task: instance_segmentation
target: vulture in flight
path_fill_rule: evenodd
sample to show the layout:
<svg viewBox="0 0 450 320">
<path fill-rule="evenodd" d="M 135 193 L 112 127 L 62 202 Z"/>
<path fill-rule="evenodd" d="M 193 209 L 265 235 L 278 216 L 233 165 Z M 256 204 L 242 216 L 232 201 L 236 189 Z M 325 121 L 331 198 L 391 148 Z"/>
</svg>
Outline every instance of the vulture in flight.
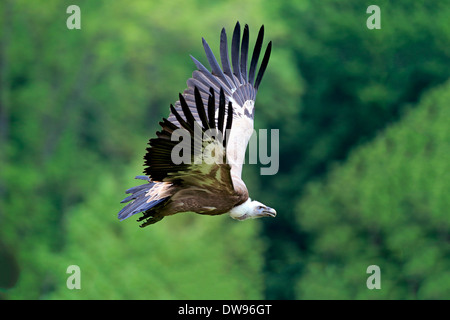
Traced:
<svg viewBox="0 0 450 320">
<path fill-rule="evenodd" d="M 229 57 L 227 35 L 223 27 L 220 37 L 220 54 L 221 68 L 207 42 L 202 38 L 203 45 L 211 71 L 191 56 L 197 68 L 187 82 L 188 88 L 181 94 L 175 104 L 170 106 L 170 116 L 159 123 L 163 129 L 156 133 L 157 137 L 149 140 L 147 151 L 144 157 L 145 163 L 144 176 L 135 177 L 147 182 L 131 188 L 125 192 L 130 195 L 121 202 L 128 203 L 118 214 L 120 221 L 138 213 L 144 213 L 137 221 L 144 227 L 157 222 L 167 216 L 182 212 L 193 212 L 205 215 L 218 215 L 228 213 L 233 219 L 242 220 L 269 216 L 274 218 L 277 211 L 259 202 L 251 200 L 246 186 L 241 176 L 247 145 L 253 132 L 254 106 L 257 91 L 269 61 L 272 43 L 268 43 L 258 71 L 257 66 L 263 44 L 264 26 L 260 28 L 250 61 L 248 56 L 249 50 L 249 27 L 245 25 L 241 40 L 241 28 L 238 21 L 234 29 L 231 44 L 231 64 Z"/>
</svg>

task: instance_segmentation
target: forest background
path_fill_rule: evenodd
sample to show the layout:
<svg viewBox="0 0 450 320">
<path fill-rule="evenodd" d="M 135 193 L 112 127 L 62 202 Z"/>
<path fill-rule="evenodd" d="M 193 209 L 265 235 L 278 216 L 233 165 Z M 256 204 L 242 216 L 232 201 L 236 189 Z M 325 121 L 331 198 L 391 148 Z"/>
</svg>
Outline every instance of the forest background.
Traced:
<svg viewBox="0 0 450 320">
<path fill-rule="evenodd" d="M 2 0 L 0 10 L 0 298 L 7 299 L 450 299 L 450 81 L 450 5 L 448 1 L 362 1 L 358 0 L 220 1 L 48 1 Z M 252 196 L 277 209 L 277 218 L 237 222 L 227 216 L 211 217 L 183 213 L 141 230 L 132 218 L 119 223 L 117 216 L 126 189 L 139 184 L 133 177 L 142 173 L 143 157 L 148 139 L 154 136 L 161 118 L 169 115 L 168 105 L 175 102 L 195 68 L 189 53 L 207 65 L 200 40 L 204 36 L 217 56 L 222 26 L 231 34 L 236 21 L 250 26 L 250 44 L 254 43 L 258 28 L 264 24 L 266 41 L 273 40 L 273 53 L 256 100 L 255 129 L 279 129 L 280 170 L 275 176 L 259 175 L 261 165 L 245 165 L 243 175 Z M 75 3 L 81 10 L 81 29 L 68 30 L 66 8 Z M 81 290 L 67 288 L 68 266 L 77 265 L 81 271 Z M 368 266 L 379 265 L 381 288 L 370 290 L 366 284 Z M 380 7 L 381 29 L 368 29 L 369 5 Z"/>
</svg>

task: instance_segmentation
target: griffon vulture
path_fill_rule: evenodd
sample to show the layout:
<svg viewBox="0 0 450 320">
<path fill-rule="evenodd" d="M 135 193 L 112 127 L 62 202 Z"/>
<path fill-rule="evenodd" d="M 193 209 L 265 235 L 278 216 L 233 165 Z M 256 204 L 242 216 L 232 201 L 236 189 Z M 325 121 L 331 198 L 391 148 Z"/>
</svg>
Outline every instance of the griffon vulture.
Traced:
<svg viewBox="0 0 450 320">
<path fill-rule="evenodd" d="M 203 45 L 211 71 L 191 56 L 197 68 L 187 83 L 187 88 L 174 105 L 170 105 L 170 116 L 160 122 L 162 130 L 156 133 L 157 137 L 149 140 L 149 146 L 145 155 L 145 176 L 139 176 L 135 178 L 145 180 L 145 184 L 133 187 L 125 192 L 130 195 L 121 202 L 128 203 L 119 213 L 118 218 L 123 220 L 135 214 L 143 212 L 143 216 L 137 220 L 142 221 L 141 228 L 154 223 L 167 216 L 182 212 L 193 212 L 206 215 L 217 215 L 228 213 L 233 219 L 242 220 L 277 215 L 275 210 L 257 201 L 251 200 L 246 186 L 241 176 L 247 145 L 253 132 L 254 106 L 256 94 L 269 60 L 272 43 L 268 43 L 258 71 L 257 66 L 263 44 L 264 26 L 260 28 L 248 69 L 249 29 L 245 24 L 241 41 L 241 28 L 238 21 L 234 29 L 231 44 L 231 65 L 229 59 L 227 35 L 223 28 L 220 37 L 220 57 L 222 69 L 219 65 L 207 42 L 203 39 Z M 184 152 L 181 162 L 179 158 L 181 147 Z"/>
</svg>

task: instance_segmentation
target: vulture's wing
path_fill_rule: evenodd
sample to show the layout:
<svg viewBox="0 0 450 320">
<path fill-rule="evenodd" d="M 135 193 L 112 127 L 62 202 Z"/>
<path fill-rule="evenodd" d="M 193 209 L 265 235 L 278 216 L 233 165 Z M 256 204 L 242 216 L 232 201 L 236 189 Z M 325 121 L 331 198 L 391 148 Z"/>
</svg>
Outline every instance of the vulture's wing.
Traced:
<svg viewBox="0 0 450 320">
<path fill-rule="evenodd" d="M 227 150 L 227 158 L 232 168 L 232 172 L 236 177 L 240 178 L 248 142 L 253 132 L 254 104 L 257 91 L 268 63 L 271 51 L 271 41 L 268 45 L 257 74 L 257 66 L 262 47 L 264 34 L 264 26 L 260 27 L 248 70 L 249 27 L 245 25 L 241 42 L 239 21 L 234 28 L 231 45 L 231 65 L 229 59 L 227 37 L 225 29 L 222 29 L 220 40 L 220 57 L 222 69 L 219 65 L 207 42 L 203 39 L 203 45 L 211 70 L 211 72 L 197 60 L 191 56 L 198 69 L 193 72 L 193 76 L 187 82 L 188 87 L 182 95 L 195 121 L 201 122 L 201 116 L 195 101 L 195 88 L 198 88 L 201 99 L 206 104 L 210 96 L 210 87 L 215 93 L 216 100 L 219 94 L 220 90 L 224 90 L 225 103 L 232 102 L 233 126 L 229 139 L 229 146 Z M 175 105 L 168 120 L 178 126 L 179 122 L 176 112 L 180 115 L 183 108 L 181 98 Z M 219 112 L 217 100 L 214 111 L 217 116 Z M 229 111 L 225 110 L 227 117 Z M 220 118 L 216 116 L 216 122 Z"/>
<path fill-rule="evenodd" d="M 186 187 L 195 186 L 201 188 L 207 187 L 212 190 L 220 190 L 225 193 L 234 193 L 233 183 L 230 174 L 231 167 L 226 160 L 227 136 L 222 136 L 222 132 L 231 132 L 233 117 L 225 114 L 232 114 L 232 102 L 226 104 L 223 89 L 219 93 L 219 98 L 216 105 L 215 91 L 211 89 L 206 108 L 203 103 L 199 90 L 194 87 L 194 103 L 199 121 L 196 120 L 184 97 L 180 94 L 180 111 L 177 111 L 171 104 L 170 109 L 176 120 L 172 122 L 166 119 L 159 123 L 163 129 L 156 134 L 158 138 L 150 139 L 146 154 L 144 158 L 146 167 L 144 171 L 155 182 L 162 181 Z M 218 110 L 218 117 L 215 116 L 214 110 Z"/>
</svg>

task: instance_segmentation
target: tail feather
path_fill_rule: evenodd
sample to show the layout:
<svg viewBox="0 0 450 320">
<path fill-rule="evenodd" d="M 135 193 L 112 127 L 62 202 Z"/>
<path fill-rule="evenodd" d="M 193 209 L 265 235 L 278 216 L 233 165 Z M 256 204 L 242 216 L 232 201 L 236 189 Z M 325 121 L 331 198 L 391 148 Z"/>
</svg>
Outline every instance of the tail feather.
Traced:
<svg viewBox="0 0 450 320">
<path fill-rule="evenodd" d="M 131 188 L 126 191 L 127 194 L 131 193 L 131 195 L 122 200 L 121 203 L 126 203 L 132 201 L 125 206 L 118 214 L 118 217 L 121 221 L 126 219 L 137 213 L 144 212 L 154 207 L 168 199 L 168 197 L 160 199 L 156 199 L 147 203 L 148 199 L 147 193 L 157 184 L 150 180 L 147 176 L 137 176 L 136 179 L 146 180 L 148 183 Z"/>
<path fill-rule="evenodd" d="M 126 203 L 139 197 L 146 194 L 153 186 L 154 184 L 152 183 L 150 184 L 146 184 L 138 186 L 131 188 L 126 191 L 127 194 L 131 193 L 131 195 L 130 195 L 121 201 L 121 203 Z"/>
</svg>

